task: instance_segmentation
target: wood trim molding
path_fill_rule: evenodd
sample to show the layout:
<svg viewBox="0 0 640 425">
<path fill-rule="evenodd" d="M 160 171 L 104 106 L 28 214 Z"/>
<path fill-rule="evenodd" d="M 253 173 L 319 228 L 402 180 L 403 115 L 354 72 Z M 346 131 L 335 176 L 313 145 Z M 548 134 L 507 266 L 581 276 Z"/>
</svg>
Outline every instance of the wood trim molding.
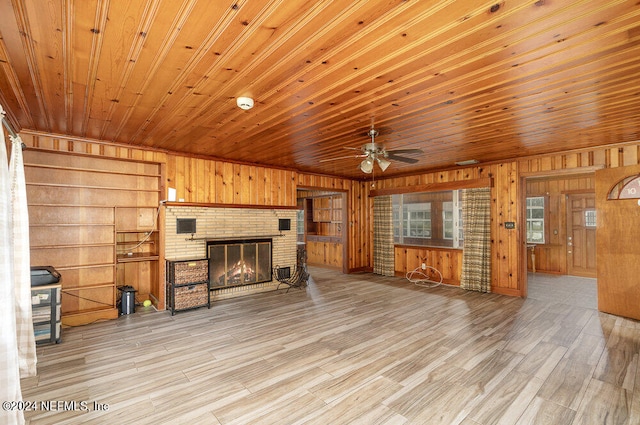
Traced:
<svg viewBox="0 0 640 425">
<path fill-rule="evenodd" d="M 334 188 L 330 188 L 317 186 L 298 185 L 296 189 L 299 191 L 322 192 L 322 193 L 316 196 L 305 196 L 305 198 L 309 198 L 325 196 L 334 195 L 345 193 L 349 193 L 349 189 Z"/>
<path fill-rule="evenodd" d="M 170 201 L 172 202 L 164 202 L 163 204 L 167 207 L 192 207 L 215 208 L 231 208 L 254 209 L 262 209 L 271 210 L 275 209 L 288 210 L 296 210 L 300 209 L 296 206 L 267 205 L 239 204 L 231 204 L 209 203 L 180 202 L 179 202 Z"/>
<path fill-rule="evenodd" d="M 595 171 L 605 168 L 603 165 L 594 165 L 596 166 L 591 166 L 572 168 L 540 171 L 520 172 L 520 177 L 528 178 L 537 177 L 541 178 L 546 177 L 557 177 L 577 175 L 588 174 L 595 173 Z"/>
<path fill-rule="evenodd" d="M 486 187 L 493 187 L 493 178 L 489 177 L 486 178 L 463 180 L 439 183 L 435 183 L 420 185 L 399 187 L 386 189 L 379 189 L 370 191 L 369 197 L 381 196 L 399 194 L 421 192 L 432 192 L 450 190 L 464 189 Z"/>
<path fill-rule="evenodd" d="M 507 288 L 497 287 L 492 285 L 491 288 L 491 292 L 495 294 L 510 296 L 517 297 L 523 297 L 524 295 L 522 290 L 515 289 L 511 288 Z"/>
<path fill-rule="evenodd" d="M 394 244 L 394 248 L 407 249 L 416 249 L 434 251 L 447 251 L 451 252 L 453 251 L 458 252 L 463 251 L 463 248 L 443 247 L 436 246 L 430 245 L 418 245 L 398 244 Z"/>
</svg>

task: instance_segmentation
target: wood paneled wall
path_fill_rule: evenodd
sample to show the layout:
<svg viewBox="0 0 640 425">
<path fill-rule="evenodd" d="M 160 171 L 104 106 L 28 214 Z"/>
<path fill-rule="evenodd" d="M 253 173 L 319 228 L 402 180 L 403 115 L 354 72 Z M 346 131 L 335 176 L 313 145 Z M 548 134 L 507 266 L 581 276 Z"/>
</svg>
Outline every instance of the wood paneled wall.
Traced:
<svg viewBox="0 0 640 425">
<path fill-rule="evenodd" d="M 107 142 L 34 132 L 22 132 L 21 137 L 27 146 L 56 151 L 101 156 L 118 159 L 125 159 L 158 162 L 167 164 L 166 186 L 175 188 L 177 192 L 177 199 L 182 199 L 186 202 L 199 203 L 296 207 L 296 172 L 292 170 L 279 169 L 171 154 L 162 151 L 112 144 Z M 324 184 L 327 178 L 319 180 Z"/>
<path fill-rule="evenodd" d="M 564 152 L 556 155 L 540 156 L 529 158 L 525 158 L 518 160 L 519 171 L 523 175 L 529 175 L 537 173 L 551 174 L 554 172 L 564 172 L 568 170 L 575 170 L 579 172 L 582 169 L 591 168 L 592 173 L 594 168 L 614 168 L 631 165 L 640 164 L 640 143 L 633 143 L 631 144 L 619 145 L 585 150 Z"/>
<path fill-rule="evenodd" d="M 372 189 L 370 181 L 359 181 L 342 178 L 296 172 L 292 170 L 279 169 L 200 158 L 190 157 L 158 151 L 112 144 L 105 142 L 28 132 L 21 134 L 27 145 L 43 149 L 116 158 L 158 162 L 166 164 L 166 186 L 177 188 L 177 197 L 189 202 L 221 204 L 279 206 L 296 207 L 296 192 L 298 188 L 346 192 L 347 234 L 346 262 L 348 271 L 371 270 L 373 254 L 373 202 L 369 195 Z M 518 229 L 525 218 L 522 202 L 528 189 L 523 184 L 523 177 L 575 173 L 593 173 L 596 168 L 610 168 L 638 164 L 640 160 L 640 144 L 625 145 L 522 159 L 510 162 L 469 167 L 377 180 L 375 189 L 391 189 L 438 183 L 447 183 L 492 177 L 492 290 L 497 293 L 512 295 L 526 295 L 526 286 L 523 282 L 523 275 L 526 271 L 526 257 L 524 234 Z M 566 183 L 558 183 L 558 191 L 591 188 L 592 181 L 579 182 L 569 177 Z M 515 230 L 506 229 L 504 225 L 508 220 L 518 223 Z M 460 262 L 454 260 L 449 267 L 460 268 Z M 545 190 L 539 187 L 531 191 Z M 407 259 L 405 267 L 411 267 Z"/>
<path fill-rule="evenodd" d="M 60 135 L 51 134 L 28 131 L 23 131 L 19 134 L 26 146 L 47 150 L 112 158 L 117 159 L 126 159 L 130 160 L 166 163 L 166 153 L 161 151 L 151 150 L 133 146 L 118 145 L 107 142 L 89 139 L 77 138 Z"/>
<path fill-rule="evenodd" d="M 401 245 L 396 245 L 394 251 L 395 258 L 394 265 L 396 271 L 396 275 L 405 276 L 407 272 L 420 268 L 423 262 L 427 265 L 435 268 L 441 273 L 443 283 L 458 286 L 460 285 L 462 265 L 462 249 L 420 247 Z M 430 269 L 426 269 L 423 273 L 427 275 L 430 280 L 439 281 L 439 276 Z"/>
<path fill-rule="evenodd" d="M 344 247 L 342 243 L 336 242 L 307 240 L 306 244 L 307 256 L 307 262 L 311 265 L 317 265 L 329 267 L 339 270 L 343 270 L 343 257 Z"/>
<path fill-rule="evenodd" d="M 279 169 L 200 158 L 168 154 L 167 159 L 167 186 L 177 189 L 177 200 L 182 199 L 186 202 L 199 203 L 296 207 L 296 172 L 292 170 Z"/>
<path fill-rule="evenodd" d="M 492 241 L 492 291 L 506 295 L 521 296 L 527 295 L 523 280 L 521 264 L 523 260 L 520 254 L 520 248 L 523 244 L 520 228 L 524 220 L 522 212 L 519 208 L 519 197 L 521 196 L 517 162 L 492 165 L 492 175 L 494 179 L 494 186 L 492 190 L 492 215 L 491 219 Z M 510 222 L 521 223 L 514 229 L 505 228 L 504 222 Z"/>
</svg>

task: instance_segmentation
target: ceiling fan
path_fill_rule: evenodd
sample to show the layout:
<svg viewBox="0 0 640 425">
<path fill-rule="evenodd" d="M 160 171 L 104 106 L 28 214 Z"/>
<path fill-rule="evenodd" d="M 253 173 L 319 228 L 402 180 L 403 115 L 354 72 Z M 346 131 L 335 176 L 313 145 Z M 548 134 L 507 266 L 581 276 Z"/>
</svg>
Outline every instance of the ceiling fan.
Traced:
<svg viewBox="0 0 640 425">
<path fill-rule="evenodd" d="M 419 159 L 401 156 L 407 154 L 420 154 L 424 152 L 420 149 L 408 149 L 386 150 L 382 145 L 375 142 L 375 138 L 380 133 L 372 127 L 367 134 L 371 139 L 370 142 L 363 145 L 359 148 L 344 147 L 347 149 L 359 150 L 363 153 L 351 156 L 319 160 L 323 162 L 346 158 L 364 158 L 361 162 L 359 167 L 364 173 L 369 174 L 373 172 L 375 162 L 380 168 L 383 172 L 388 168 L 392 161 L 397 161 L 412 164 L 418 162 Z"/>
</svg>

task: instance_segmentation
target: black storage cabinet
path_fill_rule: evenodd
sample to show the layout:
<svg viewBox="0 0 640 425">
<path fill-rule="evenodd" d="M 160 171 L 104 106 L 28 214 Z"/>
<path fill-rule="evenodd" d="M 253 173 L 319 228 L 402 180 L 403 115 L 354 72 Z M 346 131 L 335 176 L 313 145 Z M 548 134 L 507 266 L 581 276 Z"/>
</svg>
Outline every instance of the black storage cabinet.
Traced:
<svg viewBox="0 0 640 425">
<path fill-rule="evenodd" d="M 61 275 L 54 267 L 50 266 L 31 266 L 30 270 L 31 286 L 34 287 L 46 285 L 56 284 L 60 281 Z"/>
<path fill-rule="evenodd" d="M 167 277 L 166 294 L 167 306 L 171 311 L 172 315 L 179 311 L 181 311 L 204 307 L 210 308 L 210 291 L 209 280 L 208 259 L 194 259 L 192 260 L 187 260 L 167 261 Z"/>
<path fill-rule="evenodd" d="M 61 343 L 61 286 L 59 283 L 62 275 L 52 266 L 31 266 L 30 272 L 31 284 L 32 318 L 36 344 L 49 343 Z"/>
</svg>

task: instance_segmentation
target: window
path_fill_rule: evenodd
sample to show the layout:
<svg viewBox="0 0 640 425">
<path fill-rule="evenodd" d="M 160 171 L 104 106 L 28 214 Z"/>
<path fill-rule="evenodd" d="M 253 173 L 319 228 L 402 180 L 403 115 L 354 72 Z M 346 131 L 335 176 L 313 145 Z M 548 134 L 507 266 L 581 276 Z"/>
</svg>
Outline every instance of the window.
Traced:
<svg viewBox="0 0 640 425">
<path fill-rule="evenodd" d="M 634 176 L 629 176 L 619 181 L 612 189 L 608 194 L 607 199 L 611 200 L 618 199 L 640 199 L 640 176 L 636 175 L 632 175 Z"/>
<path fill-rule="evenodd" d="M 532 243 L 545 244 L 545 197 L 541 196 L 536 197 L 527 197 L 526 202 L 526 237 L 528 243 Z"/>
<path fill-rule="evenodd" d="M 443 191 L 437 192 L 413 193 L 393 196 L 393 208 L 394 242 L 399 244 L 433 246 L 460 247 L 462 230 L 461 203 L 458 191 Z"/>
<path fill-rule="evenodd" d="M 458 239 L 458 246 L 463 248 L 464 243 L 463 220 L 463 213 L 462 190 L 457 190 L 457 196 L 454 197 L 454 199 L 457 199 L 457 203 L 458 204 L 454 203 L 454 211 L 457 210 L 457 217 Z"/>
<path fill-rule="evenodd" d="M 405 215 L 403 219 L 405 225 L 404 229 L 409 229 L 405 233 L 406 236 L 418 238 L 431 238 L 431 203 L 423 203 L 421 204 L 415 204 L 407 205 L 405 209 Z M 406 216 L 406 222 L 404 219 Z"/>
<path fill-rule="evenodd" d="M 300 235 L 304 235 L 304 219 L 305 215 L 304 214 L 304 210 L 301 209 L 296 212 L 296 226 L 297 234 Z"/>
<path fill-rule="evenodd" d="M 419 203 L 417 204 L 409 204 L 402 207 L 399 205 L 394 205 L 394 235 L 395 239 L 401 241 L 405 238 L 431 238 L 431 203 Z M 400 220 L 400 213 L 402 210 L 402 220 Z"/>
<path fill-rule="evenodd" d="M 443 208 L 442 212 L 443 218 L 443 239 L 452 240 L 454 235 L 454 213 L 453 202 L 443 202 Z"/>
<path fill-rule="evenodd" d="M 443 208 L 442 212 L 443 218 L 443 239 L 448 240 L 453 240 L 456 247 L 462 247 L 464 239 L 462 222 L 463 218 L 462 211 L 462 190 L 455 190 L 453 196 L 453 201 L 442 202 Z"/>
<path fill-rule="evenodd" d="M 596 227 L 597 220 L 596 219 L 596 210 L 586 210 L 584 211 L 585 217 L 585 227 Z"/>
</svg>

